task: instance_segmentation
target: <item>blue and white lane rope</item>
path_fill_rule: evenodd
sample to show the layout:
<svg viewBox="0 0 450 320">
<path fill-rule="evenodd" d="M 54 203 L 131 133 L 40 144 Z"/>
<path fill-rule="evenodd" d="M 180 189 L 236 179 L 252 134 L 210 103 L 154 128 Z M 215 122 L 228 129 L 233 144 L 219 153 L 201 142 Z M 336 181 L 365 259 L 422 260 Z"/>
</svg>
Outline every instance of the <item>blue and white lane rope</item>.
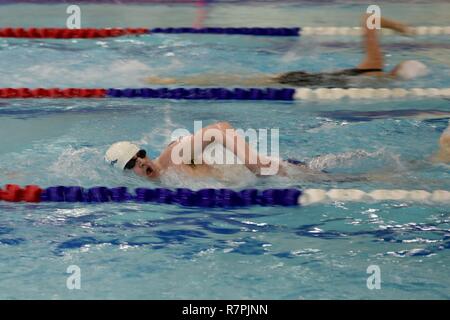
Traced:
<svg viewBox="0 0 450 320">
<path fill-rule="evenodd" d="M 206 27 L 202 28 L 182 27 L 154 28 L 155 29 L 143 28 L 82 28 L 78 29 L 56 28 L 38 28 L 34 27 L 28 28 L 14 28 L 12 27 L 0 28 L 0 37 L 7 38 L 42 38 L 69 39 L 81 38 L 86 39 L 104 38 L 124 36 L 132 36 L 154 34 L 158 33 L 169 34 L 203 34 L 226 35 L 276 36 L 286 36 L 290 37 L 307 36 L 313 35 L 314 36 L 353 36 L 360 35 L 363 30 L 359 27 L 335 27 L 332 26 L 328 27 L 228 27 Z M 409 27 L 409 34 L 422 36 L 427 35 L 450 35 L 450 26 L 418 26 L 416 27 Z M 381 29 L 382 33 L 388 35 L 393 34 L 392 30 L 386 29 Z"/>
<path fill-rule="evenodd" d="M 308 26 L 304 27 L 278 28 L 257 27 L 219 28 L 215 27 L 199 28 L 159 28 L 151 29 L 149 33 L 185 33 L 208 34 L 229 34 L 252 35 L 288 36 L 299 36 L 303 35 L 307 36 L 312 35 L 323 35 L 327 36 L 331 35 L 358 36 L 362 34 L 362 27 L 337 27 L 333 26 L 321 27 L 311 27 Z M 414 27 L 409 27 L 408 29 L 411 35 L 450 35 L 450 26 L 418 26 Z M 396 33 L 392 30 L 384 28 L 381 30 L 384 35 L 392 35 Z"/>
<path fill-rule="evenodd" d="M 0 189 L 0 201 L 15 202 L 76 202 L 93 203 L 116 202 L 133 202 L 167 204 L 175 204 L 183 206 L 202 207 L 242 207 L 259 205 L 266 206 L 296 206 L 335 202 L 369 202 L 392 201 L 412 203 L 445 205 L 450 203 L 450 192 L 445 190 L 428 191 L 424 190 L 387 190 L 381 189 L 368 192 L 356 189 L 332 189 L 328 190 L 318 189 L 306 189 L 302 190 L 293 188 L 283 189 L 267 189 L 263 190 L 253 189 L 247 189 L 236 191 L 229 189 L 203 189 L 194 191 L 186 188 L 171 189 L 161 188 L 150 189 L 146 188 L 136 188 L 132 194 L 126 187 L 117 187 L 113 188 L 101 187 L 84 188 L 77 186 L 57 186 L 46 188 L 41 188 L 35 185 L 29 185 L 24 188 L 13 184 L 5 185 L 5 190 Z"/>
<path fill-rule="evenodd" d="M 417 98 L 446 98 L 450 97 L 450 88 L 413 88 L 409 89 L 401 88 L 322 88 L 315 89 L 307 88 L 188 88 L 129 88 L 119 89 L 111 88 L 109 89 L 97 88 L 0 88 L 0 99 L 28 98 L 26 99 L 51 98 L 134 98 L 188 100 L 284 100 L 288 101 L 297 100 L 328 100 L 351 99 L 394 99 Z"/>
<path fill-rule="evenodd" d="M 337 27 L 330 26 L 326 27 L 301 27 L 300 34 L 305 36 L 314 35 L 322 35 L 329 36 L 333 35 L 352 36 L 358 36 L 362 34 L 362 30 L 361 27 Z M 412 35 L 424 36 L 425 35 L 450 35 L 450 26 L 418 26 L 414 27 L 409 27 L 409 30 Z M 384 28 L 381 30 L 384 35 L 392 35 L 396 33 L 392 30 Z"/>
<path fill-rule="evenodd" d="M 145 88 L 140 89 L 109 89 L 106 94 L 110 97 L 121 98 L 152 98 L 210 100 L 327 100 L 350 99 L 387 99 L 410 98 L 431 98 L 450 97 L 450 88 L 414 88 L 410 89 L 398 88 L 320 88 L 316 89 L 306 88 L 299 88 L 295 89 L 291 88 L 236 88 L 232 89 L 224 88 L 176 88 L 172 89 L 166 88 L 153 89 Z"/>
<path fill-rule="evenodd" d="M 328 190 L 316 189 L 304 189 L 299 199 L 299 204 L 306 205 L 339 201 L 346 202 L 373 202 L 388 201 L 407 202 L 427 204 L 450 204 L 450 192 L 445 190 L 436 190 L 432 191 L 420 190 L 384 189 L 375 190 L 368 192 L 356 189 L 332 189 Z"/>
</svg>

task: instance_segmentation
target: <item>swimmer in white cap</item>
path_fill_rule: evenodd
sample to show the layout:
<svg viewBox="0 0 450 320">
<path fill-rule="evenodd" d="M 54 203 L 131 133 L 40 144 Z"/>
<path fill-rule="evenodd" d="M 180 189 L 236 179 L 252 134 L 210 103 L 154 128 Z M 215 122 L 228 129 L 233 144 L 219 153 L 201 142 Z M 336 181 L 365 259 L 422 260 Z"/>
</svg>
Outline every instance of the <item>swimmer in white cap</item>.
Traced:
<svg viewBox="0 0 450 320">
<path fill-rule="evenodd" d="M 221 173 L 213 166 L 202 160 L 203 152 L 207 146 L 213 143 L 218 143 L 227 148 L 237 156 L 248 169 L 256 175 L 265 175 L 264 170 L 274 169 L 276 174 L 284 174 L 283 168 L 278 168 L 278 162 L 263 156 L 256 153 L 243 138 L 239 136 L 229 123 L 225 122 L 219 122 L 206 127 L 200 130 L 193 135 L 187 136 L 177 140 L 168 145 L 158 158 L 154 159 L 150 159 L 147 155 L 145 150 L 140 149 L 137 145 L 127 141 L 116 142 L 108 149 L 105 155 L 105 159 L 108 163 L 117 168 L 123 170 L 132 170 L 136 175 L 153 180 L 158 179 L 167 169 L 172 168 L 194 177 L 212 177 L 221 178 Z M 184 150 L 189 150 L 189 154 L 184 154 Z M 198 141 L 199 147 L 194 142 Z"/>
<path fill-rule="evenodd" d="M 145 150 L 130 142 L 126 141 L 117 142 L 110 146 L 105 155 L 106 162 L 117 169 L 133 171 L 137 175 L 152 180 L 157 180 L 169 169 L 173 169 L 192 177 L 207 177 L 222 180 L 226 171 L 220 170 L 203 159 L 205 149 L 213 143 L 217 143 L 232 152 L 248 170 L 257 176 L 272 175 L 296 177 L 305 181 L 340 182 L 365 181 L 373 180 L 384 181 L 391 179 L 390 174 L 384 173 L 375 173 L 348 175 L 330 173 L 309 168 L 307 164 L 293 159 L 284 160 L 259 154 L 240 136 L 228 122 L 219 122 L 201 129 L 194 134 L 183 137 L 169 144 L 156 159 L 150 159 Z M 450 163 L 450 121 L 449 126 L 444 132 L 439 140 L 440 148 L 437 154 L 431 158 L 432 162 Z M 199 140 L 199 147 L 195 144 Z M 189 152 L 184 153 L 185 149 Z"/>
<path fill-rule="evenodd" d="M 341 70 L 333 72 L 311 73 L 300 71 L 287 72 L 282 74 L 274 75 L 241 76 L 235 75 L 216 75 L 206 74 L 178 79 L 170 78 L 149 77 L 144 80 L 151 84 L 170 84 L 207 86 L 214 85 L 231 85 L 254 86 L 284 85 L 300 87 L 311 86 L 340 87 L 344 87 L 348 85 L 348 81 L 356 77 L 363 76 L 376 77 L 385 81 L 387 79 L 399 79 L 408 80 L 427 75 L 429 72 L 428 68 L 421 62 L 414 60 L 409 60 L 401 62 L 390 71 L 384 71 L 384 66 L 383 55 L 379 45 L 378 37 L 376 29 L 369 29 L 366 22 L 370 15 L 364 15 L 362 20 L 363 38 L 363 43 L 365 48 L 366 54 L 362 62 L 355 68 Z M 402 34 L 408 35 L 412 34 L 409 27 L 401 23 L 391 20 L 385 18 L 381 18 L 381 27 L 394 30 Z"/>
</svg>

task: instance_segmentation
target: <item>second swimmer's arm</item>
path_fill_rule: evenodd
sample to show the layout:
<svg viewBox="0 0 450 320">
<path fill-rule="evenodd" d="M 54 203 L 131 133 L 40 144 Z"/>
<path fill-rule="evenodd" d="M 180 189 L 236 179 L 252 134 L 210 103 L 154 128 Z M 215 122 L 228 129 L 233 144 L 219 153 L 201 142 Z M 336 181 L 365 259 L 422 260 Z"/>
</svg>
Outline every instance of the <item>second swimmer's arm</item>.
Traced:
<svg viewBox="0 0 450 320">
<path fill-rule="evenodd" d="M 400 22 L 382 17 L 381 17 L 380 21 L 382 29 L 383 28 L 385 28 L 390 29 L 402 34 L 409 34 L 409 27 L 406 25 Z"/>
<path fill-rule="evenodd" d="M 365 58 L 362 63 L 358 65 L 358 69 L 383 69 L 384 65 L 383 57 L 381 49 L 379 44 L 378 37 L 376 29 L 368 29 L 367 22 L 371 15 L 365 14 L 362 19 L 363 39 L 363 44 L 365 48 L 366 54 Z M 391 29 L 404 34 L 408 33 L 408 27 L 405 25 L 396 21 L 388 19 L 382 17 L 380 20 L 381 27 L 384 28 Z"/>
</svg>

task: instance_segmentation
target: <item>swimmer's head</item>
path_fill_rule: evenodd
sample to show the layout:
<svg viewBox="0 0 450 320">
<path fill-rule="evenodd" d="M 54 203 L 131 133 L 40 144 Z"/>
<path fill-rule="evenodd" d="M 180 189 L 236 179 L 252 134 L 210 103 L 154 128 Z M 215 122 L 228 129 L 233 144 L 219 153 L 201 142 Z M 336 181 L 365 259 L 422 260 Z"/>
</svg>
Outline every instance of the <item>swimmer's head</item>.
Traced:
<svg viewBox="0 0 450 320">
<path fill-rule="evenodd" d="M 117 142 L 110 146 L 105 155 L 105 161 L 111 165 L 121 170 L 132 170 L 136 174 L 148 178 L 153 179 L 159 176 L 159 171 L 156 165 L 148 158 L 145 150 L 139 148 L 137 145 L 127 141 L 120 141 L 122 142 Z"/>
<path fill-rule="evenodd" d="M 392 74 L 397 77 L 406 80 L 408 80 L 427 75 L 429 72 L 429 68 L 428 70 L 427 66 L 420 62 L 415 60 L 408 60 L 400 63 L 392 70 Z"/>
</svg>

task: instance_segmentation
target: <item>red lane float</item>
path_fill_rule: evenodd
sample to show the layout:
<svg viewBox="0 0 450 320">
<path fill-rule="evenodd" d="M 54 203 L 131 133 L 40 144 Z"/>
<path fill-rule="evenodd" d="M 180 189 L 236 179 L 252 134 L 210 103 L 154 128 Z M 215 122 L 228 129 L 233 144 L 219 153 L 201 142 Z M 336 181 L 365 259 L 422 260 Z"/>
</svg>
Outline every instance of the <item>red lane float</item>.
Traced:
<svg viewBox="0 0 450 320">
<path fill-rule="evenodd" d="M 105 98 L 107 90 L 98 88 L 91 89 L 81 88 L 68 88 L 64 89 L 56 88 L 37 88 L 33 89 L 27 88 L 0 88 L 0 98 Z"/>
<path fill-rule="evenodd" d="M 146 28 L 105 28 L 103 29 L 91 28 L 74 29 L 60 28 L 0 28 L 0 37 L 21 38 L 57 38 L 61 39 L 74 38 L 98 38 L 115 37 L 127 35 L 135 35 L 144 34 L 150 31 Z"/>
<path fill-rule="evenodd" d="M 23 201 L 28 202 L 36 202 L 34 203 L 40 202 L 41 195 L 43 190 L 39 187 L 35 185 L 27 185 L 24 189 L 17 185 L 13 184 L 9 184 L 5 186 L 5 190 L 0 190 L 0 200 L 11 202 L 19 202 Z"/>
</svg>

